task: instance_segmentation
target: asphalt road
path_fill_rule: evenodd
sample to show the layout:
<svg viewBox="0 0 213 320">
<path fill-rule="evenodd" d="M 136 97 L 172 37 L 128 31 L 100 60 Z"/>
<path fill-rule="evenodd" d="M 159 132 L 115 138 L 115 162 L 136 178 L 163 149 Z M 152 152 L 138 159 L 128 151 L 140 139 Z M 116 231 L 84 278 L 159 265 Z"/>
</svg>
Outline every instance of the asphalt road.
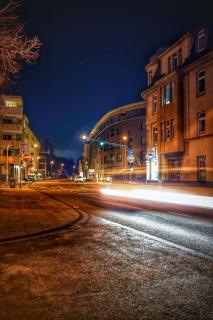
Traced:
<svg viewBox="0 0 213 320">
<path fill-rule="evenodd" d="M 196 208 L 173 207 L 171 212 L 171 206 L 138 201 L 131 201 L 118 198 L 114 199 L 100 195 L 98 186 L 55 183 L 34 184 L 34 188 L 54 198 L 76 207 L 84 213 L 84 220 L 73 230 L 60 232 L 46 237 L 19 242 L 0 245 L 0 268 L 0 300 L 1 320 L 22 319 L 128 319 L 194 319 L 213 319 L 213 265 L 212 260 L 213 254 L 212 243 L 213 225 L 211 216 L 212 212 L 204 210 L 204 215 Z"/>
</svg>

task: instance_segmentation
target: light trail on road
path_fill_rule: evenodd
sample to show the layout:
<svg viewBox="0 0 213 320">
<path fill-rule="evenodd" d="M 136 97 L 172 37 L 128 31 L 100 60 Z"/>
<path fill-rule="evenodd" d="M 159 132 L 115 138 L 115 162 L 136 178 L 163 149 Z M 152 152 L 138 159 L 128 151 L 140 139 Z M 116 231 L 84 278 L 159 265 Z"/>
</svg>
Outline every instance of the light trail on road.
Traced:
<svg viewBox="0 0 213 320">
<path fill-rule="evenodd" d="M 203 196 L 190 194 L 186 194 L 174 192 L 159 191 L 142 189 L 128 190 L 128 191 L 106 188 L 108 189 L 101 189 L 101 193 L 105 194 L 106 195 L 122 197 L 136 199 L 146 200 L 158 202 L 163 202 L 173 204 L 191 206 L 203 208 L 213 209 L 213 197 Z"/>
</svg>

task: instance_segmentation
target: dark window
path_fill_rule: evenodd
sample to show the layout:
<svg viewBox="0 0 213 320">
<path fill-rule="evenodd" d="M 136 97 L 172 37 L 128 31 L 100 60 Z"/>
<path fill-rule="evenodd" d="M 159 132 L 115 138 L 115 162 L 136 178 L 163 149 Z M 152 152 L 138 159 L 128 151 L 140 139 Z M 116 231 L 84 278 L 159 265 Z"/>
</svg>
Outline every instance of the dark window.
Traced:
<svg viewBox="0 0 213 320">
<path fill-rule="evenodd" d="M 200 134 L 205 133 L 205 128 L 206 130 L 205 125 L 205 112 L 200 112 L 198 115 L 198 133 Z"/>
<path fill-rule="evenodd" d="M 161 102 L 161 106 L 164 106 L 165 102 L 164 97 L 164 87 L 161 87 L 160 90 L 160 96 Z"/>
<path fill-rule="evenodd" d="M 197 93 L 200 94 L 204 93 L 205 91 L 205 70 L 202 70 L 198 72 L 197 75 Z"/>
<path fill-rule="evenodd" d="M 146 152 L 145 151 L 141 151 L 141 162 L 144 166 L 146 163 Z"/>
<path fill-rule="evenodd" d="M 178 58 L 179 66 L 182 65 L 183 61 L 183 58 L 182 49 L 181 47 L 178 51 Z"/>
<path fill-rule="evenodd" d="M 173 80 L 170 85 L 170 97 L 171 103 L 174 99 L 175 89 L 175 84 Z"/>
<path fill-rule="evenodd" d="M 113 137 L 115 135 L 115 131 L 114 128 L 110 130 L 110 137 Z"/>
<path fill-rule="evenodd" d="M 117 153 L 117 162 L 121 162 L 122 160 L 122 153 Z"/>
<path fill-rule="evenodd" d="M 197 38 L 197 51 L 200 52 L 205 49 L 206 39 L 205 34 L 205 30 L 203 29 L 198 33 Z"/>
<path fill-rule="evenodd" d="M 197 158 L 198 174 L 198 181 L 206 181 L 206 156 L 204 155 L 202 156 L 198 156 Z"/>
<path fill-rule="evenodd" d="M 165 132 L 166 140 L 167 142 L 170 138 L 170 121 L 168 121 L 170 120 L 166 121 L 166 125 Z"/>
<path fill-rule="evenodd" d="M 141 145 L 144 146 L 146 145 L 146 137 L 145 136 L 141 136 Z"/>
<path fill-rule="evenodd" d="M 4 149 L 3 152 L 3 156 L 7 156 L 7 149 Z M 8 156 L 11 156 L 12 154 L 12 150 L 9 149 L 8 152 Z"/>
<path fill-rule="evenodd" d="M 174 119 L 171 119 L 171 139 L 173 140 L 175 136 L 174 127 Z"/>
<path fill-rule="evenodd" d="M 163 142 L 164 140 L 164 122 L 161 122 L 160 127 L 160 142 Z"/>
<path fill-rule="evenodd" d="M 12 135 L 10 135 L 4 134 L 3 136 L 3 140 L 12 140 Z"/>
<path fill-rule="evenodd" d="M 170 169 L 169 172 L 170 180 L 175 181 L 179 181 L 180 179 L 180 160 L 178 159 L 170 159 L 169 162 Z"/>
<path fill-rule="evenodd" d="M 155 96 L 152 96 L 152 105 L 153 113 L 156 113 L 157 111 L 157 95 L 153 95 Z"/>
<path fill-rule="evenodd" d="M 168 57 L 168 72 L 169 74 L 172 70 L 172 61 L 171 57 Z"/>
<path fill-rule="evenodd" d="M 177 68 L 178 66 L 178 57 L 176 52 L 172 57 L 173 62 L 172 60 L 173 64 L 173 70 Z"/>
<path fill-rule="evenodd" d="M 119 135 L 120 135 L 121 131 L 120 133 L 120 128 L 118 126 L 116 129 L 116 134 Z"/>
<path fill-rule="evenodd" d="M 153 74 L 151 70 L 148 74 L 148 85 L 151 85 L 152 83 L 153 78 Z"/>
</svg>

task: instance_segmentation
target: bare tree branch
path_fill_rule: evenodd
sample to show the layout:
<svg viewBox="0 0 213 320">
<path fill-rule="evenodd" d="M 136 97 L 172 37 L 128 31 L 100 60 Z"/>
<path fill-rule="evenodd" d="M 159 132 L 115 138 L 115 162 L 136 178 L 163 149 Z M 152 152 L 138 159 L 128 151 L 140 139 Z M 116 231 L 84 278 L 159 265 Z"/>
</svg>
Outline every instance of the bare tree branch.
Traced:
<svg viewBox="0 0 213 320">
<path fill-rule="evenodd" d="M 19 5 L 15 0 L 9 0 L 6 4 L 0 7 L 0 87 L 4 87 L 13 81 L 17 77 L 21 70 L 24 63 L 31 64 L 35 63 L 39 56 L 39 50 L 41 46 L 41 43 L 38 37 L 36 36 L 32 38 L 27 38 L 24 33 L 24 25 L 19 20 L 16 14 L 16 10 Z"/>
</svg>

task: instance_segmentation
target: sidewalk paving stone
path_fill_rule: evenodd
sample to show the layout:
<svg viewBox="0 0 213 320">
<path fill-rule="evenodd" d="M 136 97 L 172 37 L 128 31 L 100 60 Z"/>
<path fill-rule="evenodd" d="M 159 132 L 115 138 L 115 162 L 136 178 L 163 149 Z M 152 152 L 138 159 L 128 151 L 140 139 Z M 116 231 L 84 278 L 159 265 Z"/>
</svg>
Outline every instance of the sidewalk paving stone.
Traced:
<svg viewBox="0 0 213 320">
<path fill-rule="evenodd" d="M 34 190 L 26 188 L 18 189 L 2 188 L 0 191 L 0 240 L 7 238 L 19 236 L 24 236 L 50 229 L 56 228 L 75 221 L 78 217 L 78 213 L 73 209 L 69 207 Z"/>
</svg>

